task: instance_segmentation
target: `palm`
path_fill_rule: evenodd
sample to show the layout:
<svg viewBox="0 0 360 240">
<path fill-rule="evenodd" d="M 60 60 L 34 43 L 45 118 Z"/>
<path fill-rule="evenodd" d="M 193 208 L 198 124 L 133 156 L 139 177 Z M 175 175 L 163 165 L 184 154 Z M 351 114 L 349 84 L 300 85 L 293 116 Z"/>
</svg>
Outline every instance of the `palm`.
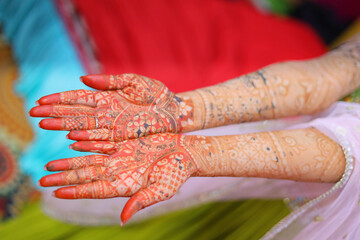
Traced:
<svg viewBox="0 0 360 240">
<path fill-rule="evenodd" d="M 118 141 L 146 136 L 150 134 L 169 132 L 177 132 L 181 131 L 182 123 L 191 115 L 186 113 L 191 111 L 191 107 L 186 105 L 183 99 L 177 96 L 166 88 L 161 82 L 134 74 L 125 74 L 116 76 L 110 75 L 99 75 L 84 77 L 84 82 L 88 85 L 104 91 L 76 90 L 55 94 L 43 97 L 39 101 L 42 106 L 35 107 L 30 112 L 31 116 L 38 117 L 55 117 L 52 119 L 45 119 L 40 122 L 40 127 L 51 130 L 75 130 L 70 132 L 69 137 L 74 140 L 101 140 Z"/>
<path fill-rule="evenodd" d="M 171 198 L 188 178 L 196 172 L 197 168 L 193 160 L 183 144 L 183 136 L 172 134 L 160 134 L 134 140 L 130 140 L 119 143 L 109 142 L 98 142 L 90 141 L 73 143 L 73 149 L 81 151 L 88 151 L 111 154 L 110 156 L 102 155 L 93 155 L 53 161 L 47 164 L 47 169 L 53 171 L 65 170 L 63 172 L 49 175 L 41 179 L 40 184 L 45 187 L 52 186 L 79 184 L 75 186 L 60 188 L 55 193 L 56 197 L 73 199 L 80 198 L 103 198 L 132 196 L 124 208 L 122 215 L 123 222 L 125 222 L 136 212 L 145 207 L 164 200 Z"/>
</svg>

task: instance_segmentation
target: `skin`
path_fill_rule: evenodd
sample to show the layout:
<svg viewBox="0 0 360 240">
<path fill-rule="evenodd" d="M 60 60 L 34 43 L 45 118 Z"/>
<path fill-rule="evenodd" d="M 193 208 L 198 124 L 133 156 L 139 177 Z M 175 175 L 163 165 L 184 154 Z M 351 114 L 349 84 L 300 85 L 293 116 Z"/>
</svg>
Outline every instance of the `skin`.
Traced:
<svg viewBox="0 0 360 240">
<path fill-rule="evenodd" d="M 292 61 L 274 64 L 254 72 L 217 85 L 184 93 L 175 94 L 168 90 L 161 82 L 134 74 L 108 75 L 88 75 L 81 78 L 85 85 L 101 91 L 76 90 L 54 94 L 42 97 L 38 102 L 41 106 L 34 107 L 29 114 L 34 117 L 54 117 L 40 121 L 40 127 L 51 130 L 70 130 L 68 137 L 74 140 L 101 140 L 120 141 L 165 132 L 178 133 L 231 124 L 269 119 L 276 119 L 290 116 L 312 114 L 324 110 L 337 100 L 345 96 L 360 87 L 360 36 L 321 57 L 306 61 Z"/>
<path fill-rule="evenodd" d="M 198 176 L 263 177 L 304 181 L 327 182 L 335 182 L 340 178 L 345 167 L 344 155 L 340 146 L 316 129 L 301 129 L 228 136 L 211 137 L 197 136 L 188 136 L 176 134 L 159 134 L 137 139 L 120 142 L 92 141 L 83 141 L 75 143 L 71 146 L 73 150 L 100 153 L 107 155 L 92 155 L 52 161 L 45 166 L 48 171 L 63 171 L 43 177 L 40 181 L 40 185 L 44 187 L 75 185 L 68 187 L 62 187 L 55 191 L 55 197 L 67 199 L 94 198 L 130 197 L 121 214 L 121 220 L 124 224 L 138 211 L 157 202 L 169 199 L 175 194 L 188 178 Z"/>
<path fill-rule="evenodd" d="M 345 158 L 339 145 L 315 129 L 288 130 L 273 132 L 218 137 L 184 136 L 165 132 L 183 132 L 241 122 L 268 119 L 319 112 L 360 86 L 360 37 L 356 36 L 352 41 L 319 58 L 307 61 L 278 63 L 239 78 L 214 86 L 185 93 L 177 94 L 172 93 L 160 82 L 134 74 L 110 75 L 91 75 L 81 78 L 85 84 L 100 91 L 77 90 L 55 94 L 43 97 L 37 102 L 41 105 L 30 110 L 30 115 L 36 117 L 56 117 L 40 121 L 41 128 L 53 130 L 70 130 L 69 138 L 82 141 L 70 145 L 75 150 L 108 154 L 58 160 L 50 162 L 45 167 L 50 171 L 63 171 L 43 178 L 39 182 L 43 187 L 76 185 L 55 190 L 55 196 L 59 198 L 75 199 L 80 198 L 101 198 L 131 196 L 124 208 L 121 217 L 123 223 L 127 222 L 131 216 L 141 209 L 157 202 L 171 198 L 186 180 L 192 176 L 215 176 L 260 177 L 287 179 L 300 181 L 335 182 L 341 177 L 345 166 Z"/>
<path fill-rule="evenodd" d="M 105 91 L 76 90 L 53 94 L 48 96 L 42 97 L 38 102 L 41 106 L 35 107 L 30 111 L 30 115 L 34 117 L 54 117 L 49 119 L 45 119 L 40 122 L 40 127 L 50 130 L 74 130 L 69 133 L 68 138 L 75 140 L 102 140 L 119 141 L 136 138 L 158 133 L 169 132 L 179 132 L 184 129 L 183 125 L 189 118 L 191 114 L 191 109 L 188 97 L 180 98 L 170 91 L 161 82 L 142 76 L 134 74 L 123 74 L 121 75 L 94 75 L 82 77 L 82 81 L 87 85 L 96 89 Z"/>
</svg>

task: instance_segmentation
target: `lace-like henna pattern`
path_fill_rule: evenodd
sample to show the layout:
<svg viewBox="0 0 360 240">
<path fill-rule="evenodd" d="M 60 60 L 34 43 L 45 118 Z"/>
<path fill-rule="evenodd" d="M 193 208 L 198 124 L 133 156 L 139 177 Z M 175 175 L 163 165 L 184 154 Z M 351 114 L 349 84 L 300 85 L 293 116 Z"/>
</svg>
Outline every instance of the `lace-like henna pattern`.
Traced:
<svg viewBox="0 0 360 240">
<path fill-rule="evenodd" d="M 83 77 L 82 81 L 89 86 L 102 91 L 76 90 L 42 97 L 39 101 L 42 106 L 33 108 L 29 114 L 38 117 L 58 117 L 58 119 L 45 119 L 39 125 L 45 129 L 60 130 L 83 130 L 70 132 L 69 137 L 75 140 L 103 140 L 120 141 L 124 139 L 136 138 L 152 134 L 168 132 L 186 132 L 206 128 L 236 123 L 278 118 L 306 114 L 310 114 L 324 110 L 334 102 L 360 86 L 360 36 L 321 57 L 307 61 L 292 61 L 274 64 L 257 71 L 217 85 L 185 93 L 175 94 L 169 91 L 161 82 L 134 74 L 112 75 L 91 75 Z M 86 122 L 98 119 L 95 125 Z"/>
<path fill-rule="evenodd" d="M 246 177 L 261 177 L 287 179 L 302 181 L 331 182 L 338 180 L 341 176 L 345 167 L 345 162 L 343 153 L 339 145 L 316 129 L 302 129 L 300 130 L 290 130 L 239 135 L 215 137 L 191 136 L 187 136 L 184 140 L 184 145 L 197 164 L 199 170 L 193 175 L 204 176 L 223 176 Z"/>
<path fill-rule="evenodd" d="M 257 71 L 217 85 L 181 94 L 179 96 L 190 96 L 194 105 L 193 129 L 200 129 L 236 123 L 279 118 L 306 114 L 310 114 L 324 110 L 337 100 L 341 98 L 360 87 L 360 34 L 356 38 L 323 56 L 309 61 L 292 61 L 274 64 Z"/>
<path fill-rule="evenodd" d="M 125 74 L 121 75 L 92 75 L 83 77 L 82 81 L 88 85 L 98 89 L 103 89 L 108 91 L 75 90 L 46 96 L 40 99 L 39 102 L 42 106 L 35 107 L 30 112 L 31 116 L 44 117 L 55 117 L 52 119 L 44 119 L 39 123 L 42 128 L 53 130 L 76 130 L 69 133 L 69 138 L 75 140 L 103 140 L 118 141 L 146 136 L 151 134 L 169 132 L 178 132 L 192 125 L 192 117 L 193 105 L 190 98 L 186 97 L 179 97 L 167 89 L 161 82 L 134 74 Z"/>
<path fill-rule="evenodd" d="M 132 196 L 124 208 L 122 215 L 122 221 L 125 222 L 136 212 L 145 207 L 155 203 L 161 201 L 171 198 L 182 185 L 197 169 L 193 160 L 181 144 L 182 139 L 181 135 L 167 134 L 160 134 L 134 140 L 129 140 L 118 143 L 110 142 L 98 142 L 94 141 L 78 142 L 72 145 L 73 149 L 81 151 L 88 151 L 109 154 L 111 156 L 101 155 L 94 155 L 58 160 L 50 162 L 46 165 L 47 169 L 53 171 L 65 171 L 43 177 L 40 181 L 40 183 L 43 187 L 79 184 L 76 186 L 67 187 L 58 189 L 55 193 L 56 197 L 73 199 L 76 198 L 104 198 Z"/>
<path fill-rule="evenodd" d="M 338 180 L 342 174 L 345 167 L 344 155 L 339 145 L 316 129 L 300 129 L 239 135 L 210 137 L 198 136 L 188 136 L 172 134 L 159 134 L 133 140 L 127 140 L 119 143 L 102 141 L 86 141 L 74 143 L 71 148 L 80 151 L 88 151 L 111 155 L 95 155 L 58 160 L 47 163 L 46 168 L 51 171 L 64 171 L 43 177 L 40 181 L 41 186 L 46 187 L 50 186 L 77 185 L 58 189 L 55 193 L 55 197 L 72 199 L 81 198 L 105 198 L 131 196 L 122 213 L 122 221 L 126 222 L 131 216 L 141 209 L 157 202 L 171 198 L 187 179 L 191 176 L 224 176 L 247 177 L 261 177 L 287 179 L 302 181 L 331 182 Z"/>
</svg>

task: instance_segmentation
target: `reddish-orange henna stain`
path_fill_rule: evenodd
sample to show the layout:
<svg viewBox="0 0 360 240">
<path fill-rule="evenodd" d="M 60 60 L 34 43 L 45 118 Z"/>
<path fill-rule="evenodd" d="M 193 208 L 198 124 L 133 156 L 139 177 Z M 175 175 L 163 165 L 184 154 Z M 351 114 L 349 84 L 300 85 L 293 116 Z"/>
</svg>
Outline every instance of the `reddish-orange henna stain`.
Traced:
<svg viewBox="0 0 360 240">
<path fill-rule="evenodd" d="M 54 130 L 76 130 L 69 132 L 68 138 L 75 140 L 103 140 L 118 141 L 146 136 L 150 134 L 169 132 L 179 132 L 182 130 L 184 123 L 188 124 L 188 119 L 192 117 L 192 104 L 191 100 L 184 97 L 178 97 L 160 82 L 149 78 L 134 74 L 124 74 L 120 75 L 90 75 L 82 78 L 84 83 L 94 88 L 107 91 L 76 90 L 54 94 L 43 97 L 39 100 L 40 106 L 35 107 L 30 111 L 30 115 L 36 117 L 55 117 L 50 119 L 45 119 L 40 122 L 40 126 L 45 129 Z"/>
<path fill-rule="evenodd" d="M 55 197 L 68 199 L 87 198 L 131 197 L 123 210 L 121 217 L 123 223 L 127 222 L 131 216 L 141 209 L 157 202 L 171 198 L 188 178 L 197 171 L 197 167 L 190 155 L 182 144 L 183 136 L 172 134 L 159 134 L 133 140 L 129 140 L 118 143 L 112 142 L 102 142 L 90 141 L 73 143 L 72 148 L 79 151 L 88 151 L 109 154 L 111 156 L 99 155 L 95 155 L 58 160 L 50 162 L 45 167 L 51 171 L 65 171 L 43 177 L 40 181 L 41 186 L 45 187 L 77 184 L 79 185 L 61 188 L 55 191 Z"/>
<path fill-rule="evenodd" d="M 72 187 L 61 188 L 56 191 L 56 197 L 73 199 L 80 198 L 102 198 L 132 196 L 122 212 L 122 219 L 125 223 L 133 214 L 142 208 L 171 197 L 190 176 L 210 176 L 259 177 L 278 178 L 305 181 L 317 181 L 332 182 L 339 179 L 344 170 L 345 162 L 341 147 L 335 142 L 317 130 L 313 129 L 300 129 L 237 135 L 210 137 L 169 134 L 152 135 L 144 138 L 119 142 L 93 141 L 77 142 L 72 145 L 73 150 L 112 154 L 111 156 L 101 155 L 93 155 L 53 161 L 47 164 L 46 168 L 51 171 L 65 171 L 44 177 L 39 181 L 43 187 L 54 186 L 80 184 Z"/>
</svg>

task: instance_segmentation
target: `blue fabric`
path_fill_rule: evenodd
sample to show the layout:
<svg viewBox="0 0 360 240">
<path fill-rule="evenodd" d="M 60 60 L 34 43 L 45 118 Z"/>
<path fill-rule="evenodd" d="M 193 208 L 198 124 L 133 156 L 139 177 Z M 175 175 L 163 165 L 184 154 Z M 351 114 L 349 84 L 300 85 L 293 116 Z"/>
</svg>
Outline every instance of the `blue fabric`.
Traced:
<svg viewBox="0 0 360 240">
<path fill-rule="evenodd" d="M 74 89 L 86 88 L 79 80 L 79 76 L 84 75 L 85 71 L 79 59 L 65 27 L 53 1 L 49 0 L 2 0 L 0 3 L 0 21 L 5 36 L 10 43 L 18 65 L 20 70 L 20 76 L 15 87 L 18 94 L 24 98 L 26 111 L 28 111 L 33 107 L 36 100 L 45 95 L 57 92 Z M 84 155 L 67 148 L 71 141 L 65 139 L 67 132 L 57 131 L 49 131 L 43 130 L 38 127 L 38 123 L 41 119 L 28 118 L 34 129 L 36 135 L 34 141 L 20 159 L 20 165 L 23 171 L 32 176 L 34 181 L 38 181 L 46 173 L 42 168 L 48 161 L 56 159 Z"/>
</svg>

